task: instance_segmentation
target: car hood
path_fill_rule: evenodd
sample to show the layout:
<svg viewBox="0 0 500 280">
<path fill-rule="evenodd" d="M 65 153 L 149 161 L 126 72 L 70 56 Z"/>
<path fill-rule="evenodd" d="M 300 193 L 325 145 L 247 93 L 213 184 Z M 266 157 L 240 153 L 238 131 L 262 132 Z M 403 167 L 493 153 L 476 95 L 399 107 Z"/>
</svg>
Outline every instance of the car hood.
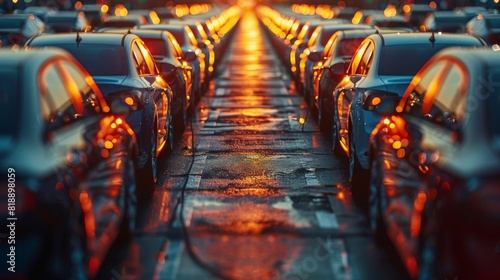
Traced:
<svg viewBox="0 0 500 280">
<path fill-rule="evenodd" d="M 104 96 L 106 96 L 110 93 L 115 92 L 122 90 L 122 85 L 124 82 L 126 78 L 126 76 L 93 76 L 93 78 L 96 83 Z"/>
<path fill-rule="evenodd" d="M 408 86 L 413 78 L 413 76 L 380 76 L 380 78 L 385 85 L 387 89 L 387 91 L 395 93 L 399 95 L 400 96 L 402 96 Z"/>
</svg>

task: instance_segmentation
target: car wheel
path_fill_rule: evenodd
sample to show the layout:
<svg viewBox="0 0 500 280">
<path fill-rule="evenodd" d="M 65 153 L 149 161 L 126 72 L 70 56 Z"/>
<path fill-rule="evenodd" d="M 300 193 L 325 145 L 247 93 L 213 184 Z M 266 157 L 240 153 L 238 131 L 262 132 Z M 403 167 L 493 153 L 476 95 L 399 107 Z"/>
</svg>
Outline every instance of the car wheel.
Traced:
<svg viewBox="0 0 500 280">
<path fill-rule="evenodd" d="M 174 131 L 172 123 L 172 121 L 169 121 L 166 125 L 167 134 L 166 137 L 167 137 L 165 146 L 163 151 L 164 155 L 169 155 L 172 153 L 174 146 Z"/>
<path fill-rule="evenodd" d="M 337 157 L 344 158 L 345 156 L 345 154 L 343 150 L 340 145 L 338 133 L 338 129 L 335 121 L 332 120 L 332 148 L 334 153 Z"/>
<path fill-rule="evenodd" d="M 354 200 L 358 202 L 358 203 L 362 208 L 366 209 L 368 205 L 368 188 L 367 171 L 362 168 L 357 158 L 356 153 L 355 146 L 353 140 L 353 136 L 352 129 L 349 129 L 349 178 L 353 195 Z"/>
<path fill-rule="evenodd" d="M 137 181 L 137 187 L 138 185 L 137 192 L 138 196 L 143 196 L 152 193 L 157 177 L 157 157 L 156 153 L 157 149 L 157 134 L 156 130 L 157 124 L 156 119 L 153 125 L 153 130 L 151 136 L 151 142 L 150 153 L 147 161 L 144 167 L 138 172 Z"/>
<path fill-rule="evenodd" d="M 181 109 L 173 117 L 173 127 L 175 134 L 176 137 L 182 135 L 183 131 L 184 132 L 187 125 L 187 115 L 186 102 L 185 98 L 181 97 L 178 99 L 182 100 L 176 104 L 180 103 Z"/>
<path fill-rule="evenodd" d="M 117 239 L 119 243 L 126 244 L 131 240 L 135 229 L 136 222 L 137 204 L 135 176 L 133 171 L 134 169 L 134 164 L 131 158 L 127 158 L 123 172 L 124 182 L 123 186 L 125 195 L 123 203 L 124 207 L 123 212 L 123 218 L 120 226 L 120 230 L 119 235 Z"/>
<path fill-rule="evenodd" d="M 318 102 L 318 121 L 321 131 L 326 132 L 324 133 L 330 134 L 332 129 L 332 114 L 331 114 L 326 110 L 322 107 L 324 106 L 321 95 L 319 95 Z"/>
<path fill-rule="evenodd" d="M 379 242 L 383 241 L 386 236 L 382 213 L 383 213 L 383 210 L 381 198 L 382 181 L 381 176 L 382 173 L 379 167 L 378 161 L 375 155 L 371 159 L 371 169 L 369 188 L 369 209 L 370 227 L 375 240 Z"/>
</svg>

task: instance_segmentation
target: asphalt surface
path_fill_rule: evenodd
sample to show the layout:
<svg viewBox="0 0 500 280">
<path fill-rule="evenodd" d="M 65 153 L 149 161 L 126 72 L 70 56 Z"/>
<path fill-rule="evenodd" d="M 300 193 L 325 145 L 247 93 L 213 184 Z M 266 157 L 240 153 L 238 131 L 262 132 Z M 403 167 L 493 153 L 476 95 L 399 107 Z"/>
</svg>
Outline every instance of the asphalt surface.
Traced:
<svg viewBox="0 0 500 280">
<path fill-rule="evenodd" d="M 366 214 L 353 203 L 347 178 L 347 160 L 334 157 L 329 139 L 320 132 L 302 96 L 298 94 L 267 38 L 255 15 L 249 11 L 241 18 L 225 56 L 217 67 L 217 74 L 193 114 L 191 126 L 177 142 L 173 154 L 158 161 L 161 171 L 153 196 L 141 205 L 136 233 L 131 243 L 114 245 L 98 278 L 103 279 L 377 279 L 405 279 L 406 277 L 391 248 L 374 242 L 369 230 Z M 305 119 L 304 126 L 298 121 Z"/>
</svg>

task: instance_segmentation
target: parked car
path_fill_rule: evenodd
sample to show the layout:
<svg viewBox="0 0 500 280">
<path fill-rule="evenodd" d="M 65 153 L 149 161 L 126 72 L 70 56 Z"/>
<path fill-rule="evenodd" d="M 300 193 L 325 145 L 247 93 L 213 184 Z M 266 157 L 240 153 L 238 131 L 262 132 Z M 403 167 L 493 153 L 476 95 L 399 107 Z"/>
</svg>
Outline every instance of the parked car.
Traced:
<svg viewBox="0 0 500 280">
<path fill-rule="evenodd" d="M 373 107 L 372 111 L 381 115 L 382 119 L 370 135 L 371 184 L 370 214 L 373 230 L 380 235 L 388 235 L 411 277 L 422 279 L 496 279 L 500 273 L 498 246 L 500 211 L 500 157 L 499 150 L 500 128 L 498 124 L 500 100 L 500 84 L 498 80 L 500 65 L 500 53 L 489 50 L 448 49 L 441 52 L 431 59 L 415 76 L 401 99 L 387 99 Z"/>
<path fill-rule="evenodd" d="M 333 7 L 334 17 L 335 18 L 343 19 L 348 20 L 350 21 L 358 10 L 357 8 L 353 7 L 343 7 L 345 8 L 337 7 Z"/>
<path fill-rule="evenodd" d="M 44 22 L 37 17 L 31 14 L 11 14 L 7 15 L 0 15 L 0 47 L 16 47 L 23 46 L 28 39 L 32 37 L 45 31 L 45 26 Z"/>
<path fill-rule="evenodd" d="M 16 279 L 80 279 L 95 276 L 109 249 L 119 235 L 124 238 L 134 230 L 136 205 L 134 168 L 137 149 L 135 135 L 123 118 L 129 111 L 128 105 L 120 101 L 108 103 L 87 71 L 68 53 L 60 49 L 49 49 L 22 51 L 0 50 L 0 138 L 0 165 L 6 174 L 0 181 L 0 213 L 2 229 L 7 230 L 7 224 L 15 223 L 15 261 L 9 265 L 12 242 L 0 242 L 1 255 L 0 260 L 5 265 L 0 274 L 1 279 L 10 279 L 15 275 Z M 15 208 L 8 208 L 8 204 L 15 204 Z M 14 273 L 6 269 L 13 266 Z M 13 222 L 7 218 L 17 218 Z"/>
<path fill-rule="evenodd" d="M 178 21 L 174 22 L 174 21 L 170 19 L 169 24 L 178 24 L 187 26 L 191 32 L 187 31 L 190 38 L 194 36 L 196 42 L 196 46 L 201 49 L 205 57 L 205 62 L 206 68 L 205 75 L 207 82 L 211 79 L 213 74 L 216 61 L 215 46 L 209 39 L 207 34 L 202 27 L 201 29 L 199 24 L 198 26 L 195 21 L 190 20 L 183 23 Z M 193 42 L 194 45 L 194 39 Z"/>
<path fill-rule="evenodd" d="M 337 31 L 330 39 L 322 52 L 317 51 L 313 51 L 308 55 L 308 59 L 316 64 L 313 67 L 313 76 L 312 97 L 313 103 L 318 112 L 318 122 L 321 129 L 327 133 L 331 133 L 333 124 L 333 107 L 332 93 L 340 81 L 344 78 L 347 68 L 352 57 L 360 44 L 367 36 L 376 32 L 375 28 L 365 30 L 355 30 Z"/>
<path fill-rule="evenodd" d="M 168 85 L 161 76 L 152 56 L 142 40 L 135 34 L 87 33 L 67 33 L 65 34 L 47 34 L 34 37 L 26 45 L 30 47 L 40 47 L 51 46 L 63 48 L 72 54 L 89 72 L 100 88 L 104 96 L 119 96 L 125 90 L 135 90 L 136 96 L 126 100 L 136 109 L 126 119 L 137 136 L 139 150 L 138 165 L 140 172 L 141 189 L 151 189 L 156 179 L 156 158 L 164 149 L 168 153 L 172 150 L 173 140 L 171 106 L 172 92 Z"/>
<path fill-rule="evenodd" d="M 402 14 L 407 20 L 411 25 L 411 26 L 417 30 L 420 30 L 420 26 L 423 25 L 426 18 L 428 14 L 433 12 L 437 9 L 427 4 L 406 4 L 408 5 L 403 5 L 402 10 Z"/>
<path fill-rule="evenodd" d="M 83 12 L 69 11 L 61 11 L 53 14 L 47 14 L 45 17 L 46 32 L 51 33 L 75 32 L 90 31 L 91 26 L 88 23 L 85 17 Z"/>
<path fill-rule="evenodd" d="M 145 16 L 141 15 L 129 15 L 125 16 L 108 16 L 101 25 L 96 29 L 100 30 L 116 28 L 133 28 L 140 25 L 149 24 L 147 19 Z"/>
<path fill-rule="evenodd" d="M 32 14 L 39 18 L 42 21 L 44 21 L 46 16 L 48 15 L 52 15 L 58 12 L 57 8 L 53 7 L 41 6 L 29 6 L 31 7 L 27 7 L 23 10 L 16 10 L 15 9 L 14 14 Z"/>
<path fill-rule="evenodd" d="M 384 28 L 388 28 L 399 29 L 403 31 L 411 31 L 416 30 L 407 20 L 404 16 L 400 15 L 396 15 L 394 16 L 388 17 L 384 15 L 377 14 L 373 14 L 367 16 L 364 21 L 364 24 L 370 25 L 375 27 Z"/>
<path fill-rule="evenodd" d="M 333 25 L 327 25 L 320 28 L 315 38 L 311 38 L 309 39 L 306 47 L 299 56 L 298 71 L 299 81 L 299 88 L 310 105 L 315 102 L 311 93 L 312 91 L 312 69 L 314 65 L 314 62 L 308 59 L 308 54 L 314 51 L 322 52 L 325 47 L 335 32 L 345 30 L 356 30 L 360 29 L 373 30 L 372 26 L 361 24 L 337 24 Z"/>
<path fill-rule="evenodd" d="M 187 112 L 195 106 L 194 101 L 192 79 L 193 75 L 192 68 L 189 64 L 198 59 L 194 52 L 187 52 L 184 56 L 178 44 L 174 44 L 175 39 L 172 34 L 167 31 L 139 29 L 112 29 L 105 32 L 124 33 L 129 32 L 138 36 L 142 39 L 151 53 L 160 71 L 162 77 L 169 85 L 173 92 L 172 109 L 172 116 L 173 128 L 176 133 L 182 134 L 186 127 L 188 121 Z"/>
<path fill-rule="evenodd" d="M 369 110 L 370 106 L 375 104 L 384 97 L 394 95 L 401 96 L 413 77 L 426 61 L 441 49 L 454 46 L 484 48 L 485 44 L 483 40 L 473 36 L 453 34 L 413 33 L 402 33 L 400 34 L 374 34 L 367 37 L 361 44 L 351 60 L 346 76 L 338 85 L 334 93 L 334 101 L 335 107 L 333 138 L 334 146 L 339 145 L 349 158 L 349 176 L 354 192 L 360 192 L 359 197 L 363 202 L 368 193 L 365 189 L 367 185 L 366 175 L 369 167 L 368 146 L 369 135 L 381 118 Z"/>
<path fill-rule="evenodd" d="M 108 16 L 107 9 L 103 8 L 103 4 L 82 4 L 80 8 L 76 9 L 76 11 L 83 11 L 88 23 L 91 25 L 91 29 L 94 30 L 102 25 L 102 23 L 106 20 Z"/>
<path fill-rule="evenodd" d="M 465 33 L 465 27 L 467 23 L 472 17 L 468 15 L 463 14 L 459 14 L 452 11 L 434 11 L 436 12 L 429 13 L 420 29 L 421 31 L 434 32 L 459 33 Z"/>
<path fill-rule="evenodd" d="M 466 23 L 466 30 L 468 34 L 472 34 L 474 35 L 481 36 L 489 45 L 500 44 L 500 14 L 479 14 L 470 20 Z"/>
<path fill-rule="evenodd" d="M 198 60 L 193 62 L 192 64 L 194 76 L 193 81 L 194 90 L 195 102 L 200 99 L 206 82 L 205 79 L 206 66 L 205 61 L 205 57 L 202 51 L 197 47 L 194 44 L 193 38 L 190 38 L 186 29 L 184 26 L 164 24 L 152 25 L 143 25 L 138 27 L 138 29 L 161 30 L 170 32 L 176 39 L 176 43 L 180 45 L 184 56 L 188 52 L 194 52 L 198 56 Z"/>
<path fill-rule="evenodd" d="M 132 10 L 128 10 L 128 15 L 140 15 L 146 17 L 148 24 L 159 24 L 161 21 L 160 17 L 158 15 L 154 10 L 142 9 L 130 9 Z"/>
</svg>

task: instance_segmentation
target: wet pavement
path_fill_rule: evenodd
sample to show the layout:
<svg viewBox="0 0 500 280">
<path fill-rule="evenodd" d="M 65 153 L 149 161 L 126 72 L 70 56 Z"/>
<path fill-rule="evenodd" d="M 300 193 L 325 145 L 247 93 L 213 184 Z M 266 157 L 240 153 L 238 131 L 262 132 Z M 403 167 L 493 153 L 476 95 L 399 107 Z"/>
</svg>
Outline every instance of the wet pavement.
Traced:
<svg viewBox="0 0 500 280">
<path fill-rule="evenodd" d="M 192 130 L 187 130 L 177 144 L 173 154 L 160 161 L 161 172 L 153 197 L 140 208 L 138 228 L 131 244 L 114 246 L 98 278 L 105 279 L 365 279 L 405 279 L 404 275 L 391 250 L 380 246 L 371 237 L 366 216 L 352 201 L 347 178 L 347 161 L 334 157 L 329 139 L 320 132 L 301 95 L 297 93 L 253 12 L 247 11 L 237 26 L 229 48 L 208 91 L 201 100 L 192 118 Z"/>
</svg>

